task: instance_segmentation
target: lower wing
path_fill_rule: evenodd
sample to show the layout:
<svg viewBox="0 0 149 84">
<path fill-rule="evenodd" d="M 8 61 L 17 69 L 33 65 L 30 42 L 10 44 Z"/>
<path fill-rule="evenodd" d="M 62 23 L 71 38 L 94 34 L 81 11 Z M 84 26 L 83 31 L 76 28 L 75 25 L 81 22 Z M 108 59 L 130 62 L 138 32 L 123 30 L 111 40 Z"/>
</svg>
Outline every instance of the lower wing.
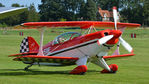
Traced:
<svg viewBox="0 0 149 84">
<path fill-rule="evenodd" d="M 64 65 L 68 65 L 75 64 L 75 62 L 80 58 L 72 57 L 67 57 L 53 56 L 43 56 L 31 55 L 28 55 L 24 56 L 20 56 L 13 59 L 13 60 L 18 61 L 28 62 L 31 63 L 40 62 L 53 63 L 60 63 Z"/>
<path fill-rule="evenodd" d="M 136 54 L 130 53 L 132 54 L 128 54 L 118 55 L 106 56 L 104 56 L 102 57 L 106 60 L 115 59 L 127 57 L 134 56 Z"/>
</svg>

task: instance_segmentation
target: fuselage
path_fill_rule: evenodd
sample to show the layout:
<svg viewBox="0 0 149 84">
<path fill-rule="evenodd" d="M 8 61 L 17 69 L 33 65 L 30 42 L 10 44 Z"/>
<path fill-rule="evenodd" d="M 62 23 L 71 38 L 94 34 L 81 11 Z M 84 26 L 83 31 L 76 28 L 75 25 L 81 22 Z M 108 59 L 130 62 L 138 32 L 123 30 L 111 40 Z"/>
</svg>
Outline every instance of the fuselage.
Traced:
<svg viewBox="0 0 149 84">
<path fill-rule="evenodd" d="M 114 37 L 105 44 L 107 45 L 111 45 L 109 46 L 116 44 L 118 42 L 118 38 L 121 34 L 122 33 L 118 30 L 102 30 L 104 31 L 100 31 L 84 35 L 79 36 L 77 37 L 71 38 L 73 35 L 73 33 L 71 37 L 67 39 L 67 41 L 56 43 L 58 44 L 54 44 L 54 41 L 52 41 L 47 44 L 43 47 L 44 55 L 49 56 L 55 56 L 72 57 L 77 57 L 81 58 L 80 57 L 85 55 L 90 56 L 95 56 L 101 52 L 106 52 L 108 51 L 108 47 L 103 46 L 99 46 L 97 42 L 98 40 L 99 39 L 105 36 L 110 35 L 114 35 Z"/>
</svg>

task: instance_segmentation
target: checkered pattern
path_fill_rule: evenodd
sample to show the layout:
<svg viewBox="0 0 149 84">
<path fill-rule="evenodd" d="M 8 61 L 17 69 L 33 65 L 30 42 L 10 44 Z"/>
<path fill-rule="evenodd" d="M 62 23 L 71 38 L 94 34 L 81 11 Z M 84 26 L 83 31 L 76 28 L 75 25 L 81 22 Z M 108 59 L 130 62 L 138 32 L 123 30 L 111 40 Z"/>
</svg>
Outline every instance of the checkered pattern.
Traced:
<svg viewBox="0 0 149 84">
<path fill-rule="evenodd" d="M 16 58 L 15 61 L 25 61 L 33 63 L 34 62 L 39 62 L 37 63 L 42 62 L 43 62 L 47 63 L 45 62 L 50 63 L 59 63 L 63 65 L 74 65 L 75 64 L 77 60 L 69 59 L 55 59 L 49 58 L 51 59 L 45 58 L 38 58 L 28 57 L 24 57 L 22 58 Z"/>
<path fill-rule="evenodd" d="M 23 39 L 21 44 L 20 47 L 20 53 L 30 52 L 29 51 L 29 46 L 28 41 L 28 37 L 27 37 Z"/>
</svg>

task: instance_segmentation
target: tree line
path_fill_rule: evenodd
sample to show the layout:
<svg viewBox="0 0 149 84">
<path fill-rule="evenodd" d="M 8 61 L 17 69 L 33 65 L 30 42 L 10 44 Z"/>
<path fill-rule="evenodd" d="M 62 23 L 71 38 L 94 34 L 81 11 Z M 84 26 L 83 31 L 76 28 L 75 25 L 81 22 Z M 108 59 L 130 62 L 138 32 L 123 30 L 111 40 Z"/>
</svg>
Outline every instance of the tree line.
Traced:
<svg viewBox="0 0 149 84">
<path fill-rule="evenodd" d="M 38 8 L 40 10 L 37 13 L 33 4 L 31 4 L 27 11 L 25 11 L 22 13 L 21 14 L 9 17 L 2 20 L 0 20 L 0 23 L 4 23 L 8 25 L 13 25 L 20 24 L 25 22 L 44 21 L 78 21 L 82 20 L 97 21 L 101 20 L 99 18 L 100 16 L 98 10 L 99 7 L 103 9 L 103 10 L 107 10 L 112 11 L 112 7 L 115 6 L 117 7 L 120 14 L 120 21 L 123 22 L 138 23 L 144 26 L 149 26 L 149 0 L 41 0 L 41 3 Z M 19 4 L 12 4 L 13 7 L 20 6 Z M 1 4 L 0 4 L 0 6 L 5 6 Z"/>
</svg>

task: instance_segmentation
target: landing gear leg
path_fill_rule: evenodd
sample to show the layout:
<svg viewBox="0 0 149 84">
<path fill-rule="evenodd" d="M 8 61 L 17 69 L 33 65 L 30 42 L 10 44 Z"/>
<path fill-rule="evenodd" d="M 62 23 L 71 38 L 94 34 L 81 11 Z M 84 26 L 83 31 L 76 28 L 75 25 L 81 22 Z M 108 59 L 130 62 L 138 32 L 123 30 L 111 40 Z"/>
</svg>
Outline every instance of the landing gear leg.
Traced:
<svg viewBox="0 0 149 84">
<path fill-rule="evenodd" d="M 117 69 L 118 71 L 118 66 L 115 64 L 108 65 L 102 56 L 98 56 L 96 60 L 95 60 L 91 62 L 103 68 L 105 69 L 100 72 L 102 73 L 116 73 Z"/>
<path fill-rule="evenodd" d="M 88 56 L 85 56 L 83 57 L 78 60 L 77 60 L 76 64 L 79 65 L 69 73 L 71 74 L 78 74 L 82 75 L 85 74 L 86 70 L 87 71 L 86 61 L 87 63 Z"/>
<path fill-rule="evenodd" d="M 33 64 L 34 63 L 31 64 L 24 68 L 25 71 L 27 71 Z"/>
</svg>

